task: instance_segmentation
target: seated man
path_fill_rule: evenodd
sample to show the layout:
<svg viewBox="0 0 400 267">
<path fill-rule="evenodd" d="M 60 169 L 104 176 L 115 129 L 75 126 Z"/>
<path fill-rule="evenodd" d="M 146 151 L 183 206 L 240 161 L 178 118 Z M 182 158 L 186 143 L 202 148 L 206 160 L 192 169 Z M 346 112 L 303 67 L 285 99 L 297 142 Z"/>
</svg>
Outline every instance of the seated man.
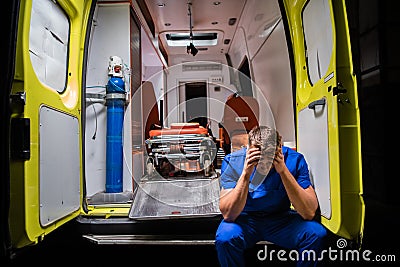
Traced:
<svg viewBox="0 0 400 267">
<path fill-rule="evenodd" d="M 299 256 L 298 266 L 315 266 L 318 261 L 308 261 L 307 254 L 303 262 L 301 256 L 303 250 L 313 250 L 317 256 L 322 249 L 327 232 L 323 225 L 313 219 L 318 208 L 318 201 L 313 186 L 310 181 L 308 166 L 303 155 L 281 144 L 281 137 L 277 131 L 266 126 L 257 126 L 249 132 L 249 145 L 226 156 L 222 162 L 221 171 L 221 179 L 220 208 L 223 218 L 217 230 L 215 242 L 219 261 L 222 266 L 244 266 L 244 250 L 253 246 L 259 241 L 266 240 L 284 248 L 297 250 Z M 290 209 L 291 203 L 296 210 Z"/>
</svg>

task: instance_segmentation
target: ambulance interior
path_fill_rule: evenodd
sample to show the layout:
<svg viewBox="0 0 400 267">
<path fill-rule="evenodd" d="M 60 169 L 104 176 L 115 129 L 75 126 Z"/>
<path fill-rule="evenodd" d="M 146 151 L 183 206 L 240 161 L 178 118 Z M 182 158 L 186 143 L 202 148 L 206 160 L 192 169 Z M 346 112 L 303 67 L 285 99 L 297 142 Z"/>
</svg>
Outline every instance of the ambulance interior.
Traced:
<svg viewBox="0 0 400 267">
<path fill-rule="evenodd" d="M 85 137 L 84 173 L 87 205 L 95 210 L 120 208 L 130 211 L 115 216 L 127 216 L 131 219 L 138 220 L 197 217 L 214 217 L 219 215 L 218 203 L 220 186 L 219 182 L 221 162 L 225 155 L 247 144 L 247 133 L 255 125 L 269 125 L 279 130 L 286 145 L 295 147 L 295 127 L 292 78 L 288 47 L 280 7 L 278 1 L 235 0 L 215 1 L 167 1 L 146 0 L 137 1 L 97 1 L 90 32 L 86 77 L 84 125 Z"/>
</svg>

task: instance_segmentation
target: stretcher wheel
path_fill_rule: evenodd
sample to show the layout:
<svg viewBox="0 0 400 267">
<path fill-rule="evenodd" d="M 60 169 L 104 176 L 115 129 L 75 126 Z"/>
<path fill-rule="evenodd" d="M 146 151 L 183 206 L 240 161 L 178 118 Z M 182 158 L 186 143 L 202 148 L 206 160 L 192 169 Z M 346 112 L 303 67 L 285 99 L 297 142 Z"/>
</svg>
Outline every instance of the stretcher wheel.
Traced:
<svg viewBox="0 0 400 267">
<path fill-rule="evenodd" d="M 209 159 L 205 159 L 207 160 L 204 160 L 204 176 L 206 176 L 207 177 L 211 175 L 211 161 Z"/>
<path fill-rule="evenodd" d="M 154 165 L 151 158 L 149 158 L 147 159 L 146 168 L 147 173 L 150 177 L 153 174 L 154 170 Z"/>
</svg>

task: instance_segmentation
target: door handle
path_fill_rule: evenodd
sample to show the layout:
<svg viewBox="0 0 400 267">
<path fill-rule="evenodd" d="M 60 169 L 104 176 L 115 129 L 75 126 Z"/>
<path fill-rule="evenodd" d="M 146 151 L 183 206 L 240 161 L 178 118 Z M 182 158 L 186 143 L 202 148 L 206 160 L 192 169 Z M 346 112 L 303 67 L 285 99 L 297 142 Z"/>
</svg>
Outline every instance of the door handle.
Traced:
<svg viewBox="0 0 400 267">
<path fill-rule="evenodd" d="M 325 98 L 321 98 L 323 99 L 316 100 L 312 102 L 308 105 L 308 108 L 311 109 L 315 110 L 315 106 L 320 105 L 324 106 L 326 102 Z"/>
</svg>

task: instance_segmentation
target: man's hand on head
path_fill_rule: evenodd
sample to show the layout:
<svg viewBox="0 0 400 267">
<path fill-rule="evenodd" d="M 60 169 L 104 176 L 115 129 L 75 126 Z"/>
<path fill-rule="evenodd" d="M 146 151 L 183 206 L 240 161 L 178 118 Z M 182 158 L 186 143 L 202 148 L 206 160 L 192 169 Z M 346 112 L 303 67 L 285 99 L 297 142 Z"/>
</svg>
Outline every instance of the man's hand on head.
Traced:
<svg viewBox="0 0 400 267">
<path fill-rule="evenodd" d="M 260 159 L 261 155 L 261 152 L 260 147 L 255 146 L 251 146 L 247 148 L 246 156 L 243 171 L 244 172 L 249 175 L 253 172 L 254 168 L 257 164 Z"/>
</svg>

